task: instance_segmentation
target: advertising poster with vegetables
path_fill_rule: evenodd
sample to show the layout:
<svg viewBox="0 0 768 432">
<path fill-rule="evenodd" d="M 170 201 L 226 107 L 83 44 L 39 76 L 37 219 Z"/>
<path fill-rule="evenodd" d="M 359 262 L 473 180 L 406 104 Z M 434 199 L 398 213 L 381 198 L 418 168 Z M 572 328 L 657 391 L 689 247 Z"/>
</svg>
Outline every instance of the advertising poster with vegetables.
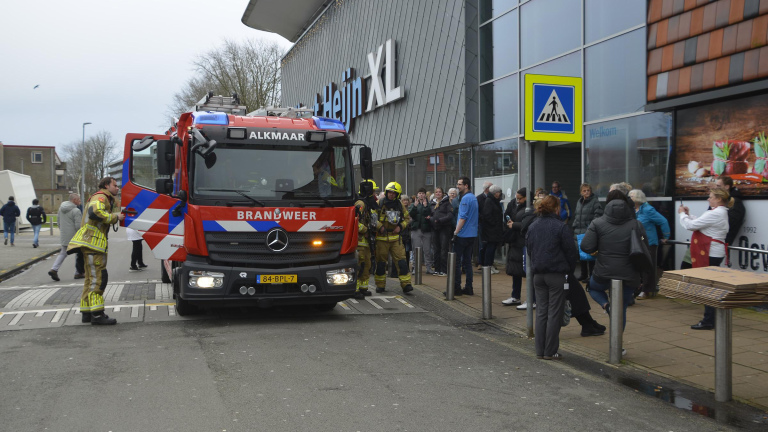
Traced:
<svg viewBox="0 0 768 432">
<path fill-rule="evenodd" d="M 768 196 L 768 132 L 768 104 L 764 95 L 735 100 L 699 107 L 681 110 L 677 114 L 675 195 L 681 197 L 706 197 L 718 176 L 727 175 L 733 178 L 736 187 L 746 196 Z"/>
</svg>

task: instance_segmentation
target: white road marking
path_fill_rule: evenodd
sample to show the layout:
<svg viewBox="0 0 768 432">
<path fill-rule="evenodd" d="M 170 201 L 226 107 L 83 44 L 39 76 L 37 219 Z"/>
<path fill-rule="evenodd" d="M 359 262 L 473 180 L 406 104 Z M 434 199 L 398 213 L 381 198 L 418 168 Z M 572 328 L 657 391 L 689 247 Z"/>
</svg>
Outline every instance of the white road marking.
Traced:
<svg viewBox="0 0 768 432">
<path fill-rule="evenodd" d="M 65 310 L 57 310 L 52 320 L 51 319 L 51 323 L 58 323 L 60 320 Z"/>
<path fill-rule="evenodd" d="M 33 290 L 29 290 L 20 294 L 10 301 L 5 307 L 9 309 L 33 306 L 40 306 L 52 295 L 60 288 L 47 288 L 49 289 Z M 42 303 L 39 302 L 42 298 Z"/>
<path fill-rule="evenodd" d="M 396 297 L 397 300 L 406 306 L 410 308 L 415 308 L 414 306 L 407 302 L 403 299 L 399 297 Z"/>
<path fill-rule="evenodd" d="M 155 300 L 172 300 L 171 284 L 169 283 L 157 283 L 155 287 Z"/>
<path fill-rule="evenodd" d="M 369 298 L 365 299 L 372 305 L 376 308 L 382 310 L 383 310 L 383 308 L 371 299 L 367 299 Z"/>
<path fill-rule="evenodd" d="M 10 321 L 8 325 L 10 326 L 14 326 L 15 325 L 20 321 L 24 314 L 24 312 L 20 312 L 15 314 L 17 315 Z"/>
</svg>

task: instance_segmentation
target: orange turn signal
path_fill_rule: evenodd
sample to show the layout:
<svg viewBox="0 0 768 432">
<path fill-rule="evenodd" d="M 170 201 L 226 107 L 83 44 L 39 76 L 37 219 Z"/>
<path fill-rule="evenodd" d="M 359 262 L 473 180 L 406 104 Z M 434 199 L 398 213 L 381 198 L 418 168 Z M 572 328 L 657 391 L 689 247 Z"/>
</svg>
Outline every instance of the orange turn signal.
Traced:
<svg viewBox="0 0 768 432">
<path fill-rule="evenodd" d="M 313 246 L 320 246 L 324 243 L 320 240 L 314 240 L 312 243 Z"/>
</svg>

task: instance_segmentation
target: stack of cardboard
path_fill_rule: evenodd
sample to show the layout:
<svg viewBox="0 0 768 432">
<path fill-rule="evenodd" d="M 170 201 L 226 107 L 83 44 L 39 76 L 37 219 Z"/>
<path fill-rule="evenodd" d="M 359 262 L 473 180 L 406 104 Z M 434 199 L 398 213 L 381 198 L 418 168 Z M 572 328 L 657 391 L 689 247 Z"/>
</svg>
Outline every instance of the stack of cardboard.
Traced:
<svg viewBox="0 0 768 432">
<path fill-rule="evenodd" d="M 665 271 L 659 284 L 661 294 L 671 297 L 691 300 L 691 301 L 719 308 L 733 308 L 759 305 L 768 302 L 768 275 L 749 272 L 721 267 L 703 267 L 698 268 L 674 271 Z"/>
</svg>

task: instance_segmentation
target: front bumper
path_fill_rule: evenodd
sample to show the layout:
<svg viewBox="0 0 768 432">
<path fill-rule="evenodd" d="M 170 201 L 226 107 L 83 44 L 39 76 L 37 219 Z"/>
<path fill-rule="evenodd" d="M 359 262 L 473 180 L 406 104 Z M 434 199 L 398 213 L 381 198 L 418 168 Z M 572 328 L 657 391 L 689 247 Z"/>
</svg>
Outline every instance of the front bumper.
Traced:
<svg viewBox="0 0 768 432">
<path fill-rule="evenodd" d="M 354 254 L 341 255 L 339 262 L 331 264 L 305 266 L 279 269 L 252 267 L 228 267 L 208 264 L 205 257 L 189 256 L 178 270 L 179 280 L 179 290 L 177 294 L 181 299 L 200 306 L 254 306 L 267 307 L 285 305 L 323 304 L 343 301 L 353 296 L 356 290 L 356 275 L 352 282 L 342 285 L 330 285 L 326 279 L 326 272 L 343 268 L 356 268 L 357 262 Z M 189 286 L 189 271 L 206 271 L 224 273 L 224 281 L 222 287 L 212 288 L 196 288 Z M 297 283 L 273 284 L 259 284 L 256 279 L 257 275 L 274 275 L 277 274 L 297 274 Z M 302 292 L 302 285 L 314 285 L 314 292 Z M 253 288 L 254 294 L 241 294 L 240 287 Z"/>
</svg>

